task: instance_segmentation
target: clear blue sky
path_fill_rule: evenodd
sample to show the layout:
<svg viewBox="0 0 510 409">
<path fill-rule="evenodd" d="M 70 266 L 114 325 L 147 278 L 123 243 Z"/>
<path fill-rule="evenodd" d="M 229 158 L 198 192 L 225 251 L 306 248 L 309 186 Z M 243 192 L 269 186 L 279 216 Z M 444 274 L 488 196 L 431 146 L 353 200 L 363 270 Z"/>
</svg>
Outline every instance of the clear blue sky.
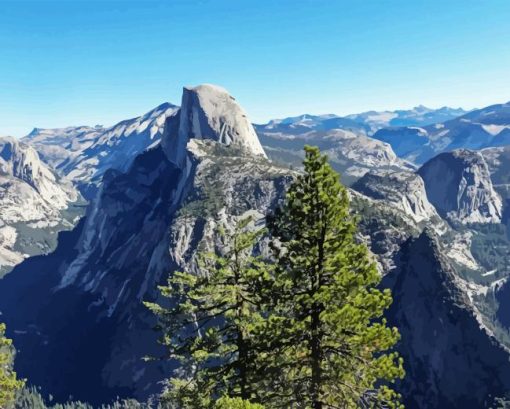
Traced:
<svg viewBox="0 0 510 409">
<path fill-rule="evenodd" d="M 342 1 L 326 0 L 213 0 L 119 1 L 0 1 L 0 134 L 24 135 L 33 127 L 52 127 L 86 124 L 110 125 L 122 119 L 138 115 L 165 101 L 179 103 L 182 86 L 208 82 L 224 86 L 241 102 L 254 122 L 303 113 L 352 113 L 370 109 L 404 108 L 422 104 L 434 107 L 445 105 L 472 108 L 510 100 L 510 0 L 469 1 L 365 0 Z"/>
</svg>

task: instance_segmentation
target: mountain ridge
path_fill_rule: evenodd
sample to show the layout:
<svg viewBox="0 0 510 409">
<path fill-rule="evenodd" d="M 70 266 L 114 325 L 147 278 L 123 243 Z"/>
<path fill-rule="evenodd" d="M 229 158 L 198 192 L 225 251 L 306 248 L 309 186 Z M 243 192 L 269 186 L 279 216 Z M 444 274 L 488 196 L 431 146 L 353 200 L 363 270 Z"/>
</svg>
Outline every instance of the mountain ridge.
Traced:
<svg viewBox="0 0 510 409">
<path fill-rule="evenodd" d="M 1 212 L 0 223 L 0 275 L 7 272 L 16 264 L 20 262 L 29 255 L 39 254 L 52 250 L 58 230 L 72 228 L 75 222 L 73 214 L 67 214 L 68 207 L 79 200 L 79 195 L 70 182 L 60 178 L 47 166 L 40 160 L 37 152 L 30 146 L 23 143 L 12 137 L 0 137 L 0 208 Z M 40 242 L 33 239 L 40 236 Z"/>
<path fill-rule="evenodd" d="M 419 126 L 397 127 L 381 129 L 374 133 L 373 137 L 390 144 L 399 156 L 415 163 L 423 163 L 440 153 L 460 148 L 471 149 L 480 149 L 506 145 L 510 144 L 510 102 L 500 104 L 495 104 L 484 108 L 471 111 L 459 117 L 425 126 Z"/>
</svg>

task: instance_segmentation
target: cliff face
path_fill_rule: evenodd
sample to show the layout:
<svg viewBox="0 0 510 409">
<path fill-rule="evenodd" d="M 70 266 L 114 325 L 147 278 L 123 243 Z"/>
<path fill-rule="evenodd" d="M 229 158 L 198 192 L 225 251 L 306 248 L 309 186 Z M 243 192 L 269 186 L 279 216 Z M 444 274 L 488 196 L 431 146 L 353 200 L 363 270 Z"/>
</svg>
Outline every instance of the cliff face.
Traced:
<svg viewBox="0 0 510 409">
<path fill-rule="evenodd" d="M 29 255 L 44 253 L 52 249 L 52 242 L 56 236 L 58 230 L 72 228 L 73 224 L 72 212 L 67 212 L 70 205 L 78 200 L 78 194 L 71 184 L 60 178 L 40 160 L 38 154 L 33 148 L 10 137 L 2 137 L 0 141 L 0 276 Z M 42 239 L 37 243 L 37 237 Z"/>
<path fill-rule="evenodd" d="M 379 200 L 387 205 L 398 209 L 406 216 L 410 218 L 412 222 L 417 223 L 432 221 L 441 224 L 442 221 L 433 205 L 428 200 L 423 181 L 419 175 L 411 172 L 390 172 L 388 173 L 368 173 L 354 184 L 352 188 L 365 195 L 374 199 Z"/>
<path fill-rule="evenodd" d="M 392 288 L 394 301 L 388 317 L 391 324 L 398 326 L 402 337 L 397 348 L 404 357 L 406 376 L 399 386 L 405 398 L 406 407 L 417 408 L 477 408 L 490 407 L 492 398 L 503 396 L 510 387 L 510 367 L 509 354 L 480 324 L 474 309 L 453 270 L 442 254 L 443 250 L 430 233 L 426 232 L 406 243 L 398 255 L 398 268 L 385 277 L 384 284 Z"/>
<path fill-rule="evenodd" d="M 429 161 L 420 168 L 418 172 L 424 180 L 428 198 L 442 216 L 452 221 L 462 223 L 500 223 L 502 215 L 502 200 L 493 187 L 488 166 L 481 154 L 474 151 L 458 150 L 438 155 Z"/>
<path fill-rule="evenodd" d="M 185 160 L 184 151 L 190 138 L 197 139 L 212 140 L 227 146 L 233 146 L 243 150 L 248 154 L 266 158 L 266 155 L 258 139 L 254 129 L 249 121 L 245 112 L 235 100 L 225 89 L 213 85 L 205 84 L 193 88 L 189 87 L 184 88 L 179 118 L 174 120 L 171 133 L 175 133 L 174 137 L 163 138 L 162 145 L 168 158 L 179 166 L 183 166 Z"/>
</svg>

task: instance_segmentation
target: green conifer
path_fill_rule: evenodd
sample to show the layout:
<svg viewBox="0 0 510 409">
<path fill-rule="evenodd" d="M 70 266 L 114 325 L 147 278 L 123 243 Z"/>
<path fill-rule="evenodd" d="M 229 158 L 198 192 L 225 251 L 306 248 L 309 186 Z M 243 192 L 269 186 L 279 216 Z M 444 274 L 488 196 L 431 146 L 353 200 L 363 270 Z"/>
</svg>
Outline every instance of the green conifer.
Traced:
<svg viewBox="0 0 510 409">
<path fill-rule="evenodd" d="M 0 408 L 7 408 L 14 400 L 16 396 L 16 392 L 23 386 L 24 382 L 17 379 L 16 374 L 12 369 L 13 361 L 13 352 L 12 341 L 5 337 L 5 325 L 0 323 Z"/>
<path fill-rule="evenodd" d="M 350 213 L 348 191 L 339 181 L 339 177 L 316 147 L 305 147 L 304 171 L 289 188 L 285 201 L 268 221 L 278 265 L 275 272 L 274 292 L 265 337 L 272 345 L 269 353 L 262 356 L 266 364 L 267 381 L 264 388 L 268 392 L 269 408 L 304 408 L 309 409 L 375 407 L 401 407 L 398 395 L 389 386 L 394 380 L 404 375 L 402 360 L 396 352 L 388 352 L 400 338 L 397 329 L 388 327 L 382 314 L 392 302 L 390 291 L 377 289 L 381 277 L 366 246 L 356 239 L 356 218 Z"/>
<path fill-rule="evenodd" d="M 170 277 L 166 286 L 160 287 L 161 294 L 172 302 L 173 307 L 168 308 L 156 303 L 145 303 L 159 317 L 159 323 L 164 335 L 162 341 L 168 350 L 169 358 L 178 360 L 182 368 L 169 381 L 169 387 L 163 399 L 181 408 L 211 408 L 216 400 L 225 395 L 247 401 L 257 394 L 254 373 L 256 369 L 256 350 L 252 334 L 263 319 L 259 310 L 261 303 L 259 294 L 264 294 L 265 288 L 272 288 L 264 283 L 272 278 L 269 268 L 260 257 L 252 257 L 252 248 L 263 231 L 254 229 L 250 218 L 240 221 L 232 235 L 224 235 L 225 247 L 222 257 L 215 254 L 200 254 L 201 275 L 177 272 Z"/>
</svg>

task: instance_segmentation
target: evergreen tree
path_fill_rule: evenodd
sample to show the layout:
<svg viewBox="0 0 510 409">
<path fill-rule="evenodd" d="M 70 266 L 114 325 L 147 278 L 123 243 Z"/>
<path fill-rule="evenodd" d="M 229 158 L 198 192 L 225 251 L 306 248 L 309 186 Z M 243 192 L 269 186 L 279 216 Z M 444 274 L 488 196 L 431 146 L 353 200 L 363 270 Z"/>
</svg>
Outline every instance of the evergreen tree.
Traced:
<svg viewBox="0 0 510 409">
<path fill-rule="evenodd" d="M 264 294 L 266 283 L 271 277 L 269 268 L 260 257 L 252 257 L 252 249 L 262 231 L 251 228 L 251 219 L 244 219 L 236 227 L 232 236 L 223 235 L 226 249 L 223 256 L 203 253 L 200 257 L 201 276 L 183 272 L 176 272 L 170 277 L 166 286 L 160 287 L 161 295 L 169 300 L 170 308 L 154 303 L 145 303 L 159 317 L 159 325 L 164 335 L 162 341 L 168 351 L 168 358 L 178 360 L 182 367 L 170 381 L 163 399 L 179 408 L 211 408 L 216 400 L 224 395 L 248 401 L 256 394 L 254 376 L 256 368 L 256 356 L 252 334 L 263 319 L 258 310 L 260 303 L 260 294 Z"/>
<path fill-rule="evenodd" d="M 267 380 L 265 388 L 270 408 L 311 408 L 400 407 L 398 395 L 387 385 L 404 374 L 402 359 L 394 352 L 386 352 L 400 339 L 397 329 L 388 327 L 382 315 L 392 301 L 390 290 L 381 291 L 377 287 L 381 278 L 366 246 L 355 238 L 357 229 L 355 217 L 350 213 L 348 191 L 339 183 L 339 177 L 316 147 L 305 147 L 304 171 L 289 188 L 285 201 L 268 220 L 277 262 L 272 305 L 265 336 L 273 353 L 260 355 L 265 361 Z"/>
<path fill-rule="evenodd" d="M 5 325 L 0 323 L 0 408 L 7 408 L 15 399 L 17 390 L 21 388 L 23 384 L 23 381 L 17 380 L 16 375 L 12 368 L 13 362 L 13 349 L 11 340 L 5 337 Z"/>
<path fill-rule="evenodd" d="M 223 397 L 216 401 L 213 409 L 264 409 L 263 405 L 251 403 L 248 401 L 238 398 Z"/>
</svg>

